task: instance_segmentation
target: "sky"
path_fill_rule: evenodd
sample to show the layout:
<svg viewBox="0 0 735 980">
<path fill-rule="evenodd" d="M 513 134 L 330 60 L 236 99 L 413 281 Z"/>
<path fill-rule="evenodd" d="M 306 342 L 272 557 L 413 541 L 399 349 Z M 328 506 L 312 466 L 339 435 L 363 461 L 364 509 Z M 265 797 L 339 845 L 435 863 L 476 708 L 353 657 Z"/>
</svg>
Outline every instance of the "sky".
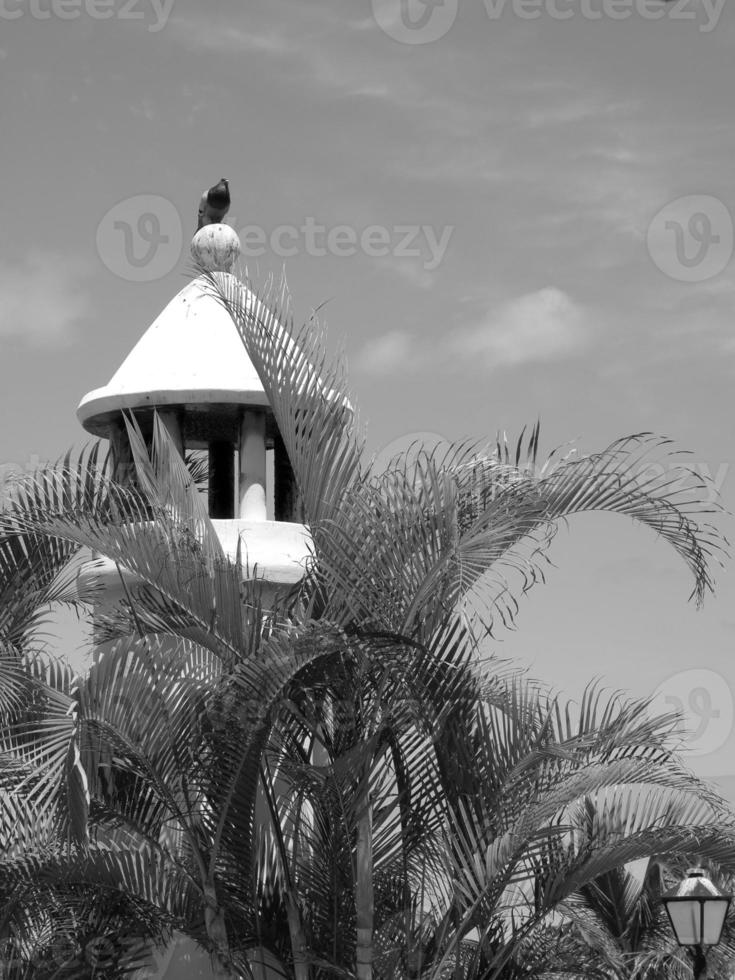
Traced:
<svg viewBox="0 0 735 980">
<path fill-rule="evenodd" d="M 0 475 L 26 469 L 85 441 L 74 412 L 84 393 L 105 384 L 160 310 L 188 280 L 190 240 L 201 190 L 226 175 L 234 200 L 227 220 L 239 233 L 254 282 L 285 272 L 298 318 L 321 306 L 334 344 L 346 350 L 354 400 L 368 426 L 368 448 L 383 455 L 419 439 L 514 436 L 540 418 L 542 451 L 574 439 L 582 452 L 598 451 L 620 436 L 649 430 L 671 438 L 700 473 L 713 477 L 725 508 L 735 508 L 732 420 L 735 282 L 733 247 L 735 125 L 732 93 L 735 5 L 718 0 L 320 0 L 208 0 L 0 0 L 0 164 L 5 203 L 0 245 Z M 692 585 L 685 567 L 654 534 L 619 517 L 592 514 L 573 519 L 559 530 L 546 583 L 522 599 L 516 630 L 498 635 L 496 651 L 527 664 L 535 676 L 576 697 L 591 679 L 685 710 L 694 730 L 686 747 L 692 766 L 735 798 L 734 572 L 725 568 L 701 612 L 688 600 Z M 721 516 L 717 525 L 732 536 L 731 518 Z"/>
</svg>

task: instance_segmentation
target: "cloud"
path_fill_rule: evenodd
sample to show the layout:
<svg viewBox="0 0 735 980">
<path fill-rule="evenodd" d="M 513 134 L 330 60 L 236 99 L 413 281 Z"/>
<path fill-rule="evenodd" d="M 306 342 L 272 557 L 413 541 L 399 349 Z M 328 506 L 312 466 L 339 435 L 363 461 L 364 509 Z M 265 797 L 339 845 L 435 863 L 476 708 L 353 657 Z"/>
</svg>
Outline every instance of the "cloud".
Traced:
<svg viewBox="0 0 735 980">
<path fill-rule="evenodd" d="M 430 345 L 419 343 L 411 333 L 403 330 L 393 330 L 373 339 L 360 349 L 353 362 L 357 369 L 370 374 L 392 374 L 441 365 L 472 362 L 484 367 L 506 367 L 561 358 L 575 354 L 588 344 L 590 323 L 583 309 L 563 291 L 555 287 L 547 287 L 505 302 L 492 311 L 479 323 L 457 330 L 446 340 Z"/>
<path fill-rule="evenodd" d="M 354 365 L 357 369 L 370 374 L 380 374 L 393 373 L 415 363 L 416 343 L 407 331 L 396 330 L 385 334 L 371 341 L 360 350 L 354 360 Z"/>
<path fill-rule="evenodd" d="M 476 360 L 481 358 L 493 366 L 514 366 L 529 362 L 560 358 L 574 353 L 586 344 L 588 337 L 583 310 L 565 293 L 556 287 L 548 287 L 511 300 L 489 314 L 481 323 L 455 332 L 450 344 L 453 351 L 464 359 Z"/>
<path fill-rule="evenodd" d="M 155 106 L 152 100 L 148 97 L 144 97 L 137 104 L 131 104 L 130 109 L 132 114 L 137 117 L 143 116 L 147 121 L 152 121 L 156 118 L 157 114 Z"/>
<path fill-rule="evenodd" d="M 380 257 L 373 260 L 374 266 L 385 273 L 396 277 L 411 286 L 424 290 L 430 289 L 435 280 L 434 274 L 424 268 L 425 258 L 414 258 L 389 256 L 385 258 Z"/>
<path fill-rule="evenodd" d="M 62 345 L 71 339 L 80 323 L 92 312 L 90 298 L 81 285 L 86 274 L 84 266 L 80 261 L 37 250 L 31 252 L 20 262 L 0 261 L 0 337 L 23 337 L 29 344 L 38 346 L 44 343 Z"/>
<path fill-rule="evenodd" d="M 272 0 L 274 13 L 260 20 L 250 11 L 243 15 L 240 22 L 213 22 L 208 13 L 191 16 L 178 15 L 169 22 L 169 36 L 193 53 L 211 52 L 240 59 L 244 54 L 269 61 L 278 73 L 278 79 L 288 85 L 297 83 L 325 90 L 332 96 L 361 98 L 384 102 L 403 109 L 421 104 L 434 120 L 438 114 L 432 112 L 427 87 L 421 79 L 415 79 L 405 62 L 383 57 L 376 64 L 373 51 L 391 50 L 381 43 L 386 38 L 372 20 L 376 35 L 375 47 L 368 52 L 359 26 L 345 19 L 341 12 L 328 4 L 294 5 L 287 0 Z M 441 103 L 446 115 L 454 104 L 441 95 Z"/>
<path fill-rule="evenodd" d="M 357 369 L 370 374 L 392 374 L 456 362 L 474 362 L 484 367 L 505 367 L 560 358 L 574 354 L 585 347 L 589 339 L 589 320 L 582 308 L 563 291 L 555 287 L 547 287 L 508 301 L 491 311 L 480 323 L 457 330 L 449 339 L 430 345 L 420 344 L 412 334 L 403 330 L 393 330 L 373 339 L 360 349 L 353 363 Z"/>
<path fill-rule="evenodd" d="M 239 55 L 249 53 L 285 57 L 295 52 L 295 47 L 287 37 L 275 30 L 260 32 L 238 27 L 230 23 L 206 24 L 200 20 L 188 19 L 180 16 L 173 19 L 170 23 L 173 33 L 184 43 L 195 45 L 198 50 L 210 50 L 222 53 L 231 53 Z"/>
<path fill-rule="evenodd" d="M 599 101 L 589 98 L 584 99 L 577 99 L 563 100 L 554 105 L 540 107 L 536 104 L 532 105 L 525 113 L 520 114 L 520 122 L 531 128 L 546 128 L 577 124 L 591 120 L 598 120 L 601 114 Z"/>
</svg>

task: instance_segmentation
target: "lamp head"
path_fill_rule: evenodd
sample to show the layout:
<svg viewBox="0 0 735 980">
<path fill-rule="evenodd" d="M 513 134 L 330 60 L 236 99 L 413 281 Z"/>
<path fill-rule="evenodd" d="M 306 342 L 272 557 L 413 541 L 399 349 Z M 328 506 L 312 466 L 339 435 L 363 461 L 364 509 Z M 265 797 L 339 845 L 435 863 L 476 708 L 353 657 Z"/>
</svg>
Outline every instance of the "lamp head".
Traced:
<svg viewBox="0 0 735 980">
<path fill-rule="evenodd" d="M 714 885 L 702 867 L 688 869 L 685 877 L 679 885 L 665 893 L 661 898 L 666 910 L 675 936 L 679 945 L 700 947 L 714 945 L 719 942 L 732 897 L 724 893 Z"/>
</svg>

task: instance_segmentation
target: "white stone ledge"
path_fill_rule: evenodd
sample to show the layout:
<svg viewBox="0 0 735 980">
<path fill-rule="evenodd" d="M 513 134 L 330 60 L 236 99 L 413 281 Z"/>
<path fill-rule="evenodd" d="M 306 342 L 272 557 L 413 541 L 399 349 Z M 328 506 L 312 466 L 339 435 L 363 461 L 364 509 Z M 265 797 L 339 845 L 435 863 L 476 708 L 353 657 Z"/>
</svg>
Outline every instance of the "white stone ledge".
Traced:
<svg viewBox="0 0 735 980">
<path fill-rule="evenodd" d="M 311 555 L 311 537 L 307 527 L 296 523 L 269 521 L 234 520 L 212 520 L 226 557 L 235 561 L 239 540 L 241 544 L 241 559 L 243 567 L 243 580 L 257 579 L 275 587 L 294 585 L 304 576 L 307 562 Z M 86 592 L 94 585 L 103 590 L 97 602 L 103 604 L 120 599 L 124 591 L 116 562 L 103 556 L 93 556 L 93 560 L 82 565 L 77 577 L 80 591 Z M 138 577 L 122 567 L 126 587 L 138 585 Z M 162 564 L 167 560 L 162 555 Z"/>
</svg>

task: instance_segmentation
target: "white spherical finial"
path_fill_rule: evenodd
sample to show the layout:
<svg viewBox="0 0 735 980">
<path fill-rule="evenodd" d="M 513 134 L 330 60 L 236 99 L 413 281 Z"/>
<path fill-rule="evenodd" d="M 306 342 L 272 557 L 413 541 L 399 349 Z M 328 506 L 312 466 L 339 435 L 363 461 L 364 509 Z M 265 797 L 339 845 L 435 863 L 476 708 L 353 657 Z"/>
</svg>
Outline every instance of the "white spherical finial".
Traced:
<svg viewBox="0 0 735 980">
<path fill-rule="evenodd" d="M 241 244 L 238 236 L 232 227 L 222 224 L 209 224 L 198 230 L 191 243 L 191 254 L 197 266 L 207 271 L 222 271 L 229 272 L 241 253 Z"/>
</svg>

